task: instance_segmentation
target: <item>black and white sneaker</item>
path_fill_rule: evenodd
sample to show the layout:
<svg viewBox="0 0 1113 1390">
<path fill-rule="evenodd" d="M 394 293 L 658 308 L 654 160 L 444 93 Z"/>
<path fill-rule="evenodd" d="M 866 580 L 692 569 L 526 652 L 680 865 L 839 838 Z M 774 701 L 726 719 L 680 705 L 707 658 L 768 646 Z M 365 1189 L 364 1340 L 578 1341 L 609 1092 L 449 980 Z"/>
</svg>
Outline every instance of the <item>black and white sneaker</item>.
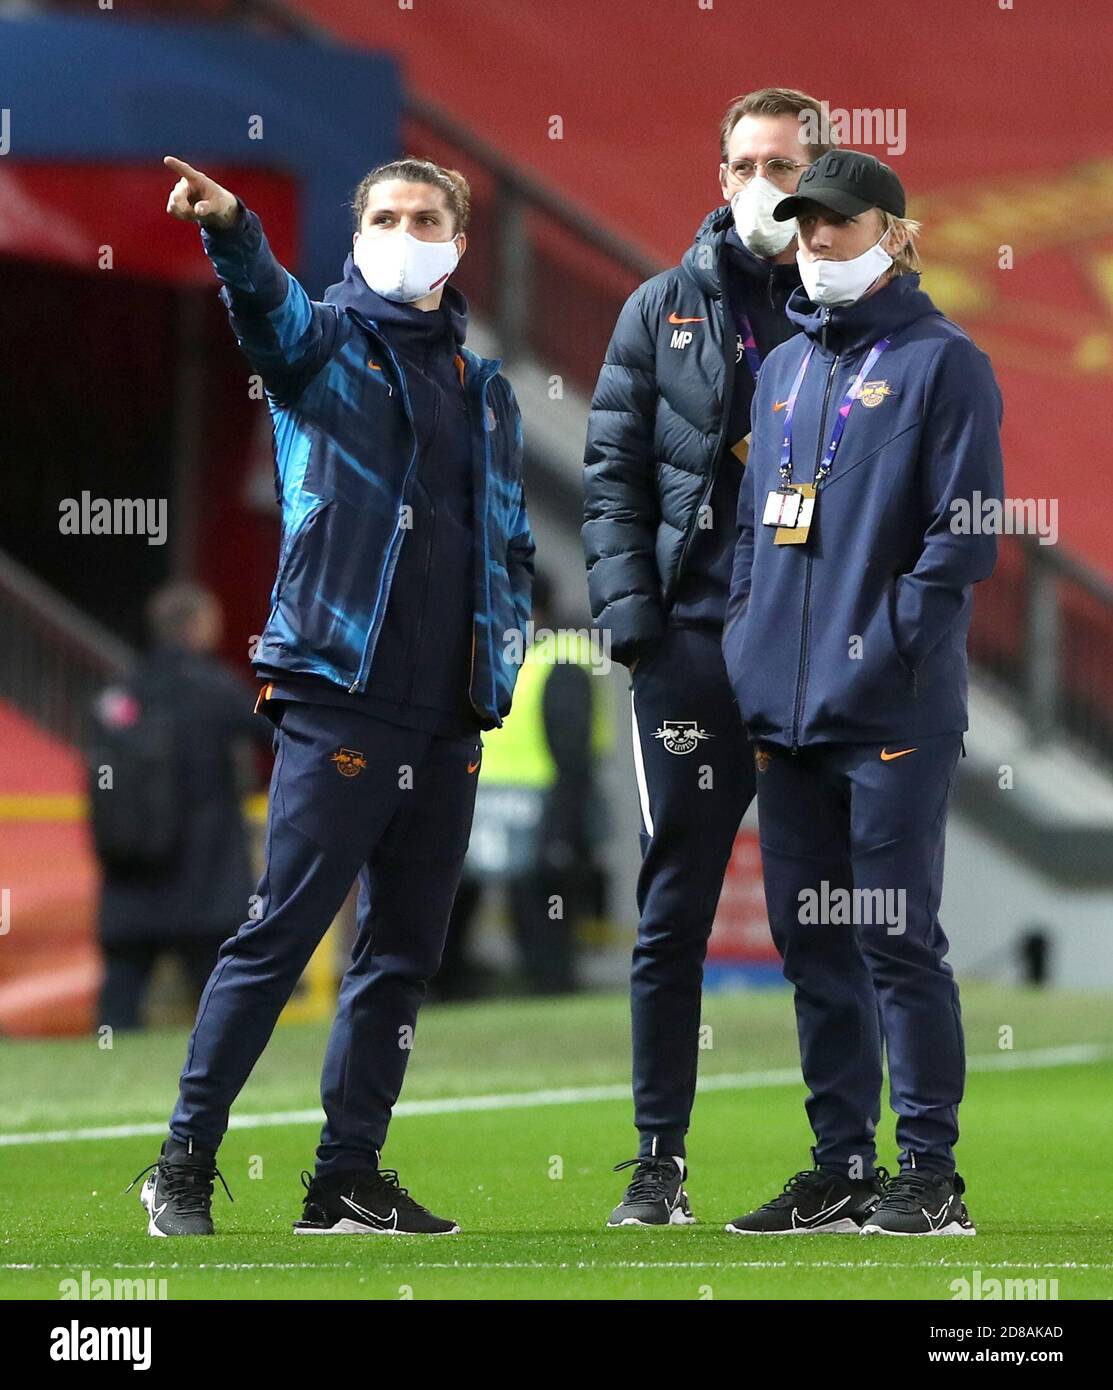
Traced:
<svg viewBox="0 0 1113 1390">
<path fill-rule="evenodd" d="M 211 1210 L 214 1179 L 219 1178 L 230 1200 L 231 1194 L 215 1163 L 215 1152 L 196 1147 L 191 1140 L 184 1144 L 169 1137 L 162 1145 L 160 1159 L 138 1175 L 125 1191 L 131 1191 L 140 1178 L 147 1177 L 140 1192 L 140 1200 L 148 1214 L 148 1235 L 156 1237 L 210 1235 L 214 1233 Z"/>
<path fill-rule="evenodd" d="M 965 1185 L 958 1173 L 949 1176 L 912 1168 L 899 1173 L 891 1182 L 880 1204 L 862 1227 L 861 1235 L 924 1236 L 974 1236 L 976 1230 L 963 1199 Z"/>
<path fill-rule="evenodd" d="M 779 1195 L 759 1208 L 728 1223 L 725 1228 L 728 1233 L 746 1235 L 856 1234 L 881 1201 L 888 1182 L 888 1173 L 880 1167 L 870 1179 L 849 1179 L 839 1174 L 817 1168 L 798 1172 L 787 1182 Z"/>
<path fill-rule="evenodd" d="M 607 1227 L 681 1225 L 694 1224 L 696 1219 L 692 1213 L 688 1197 L 683 1185 L 687 1174 L 686 1162 L 682 1157 L 649 1158 L 626 1160 L 614 1167 L 615 1173 L 634 1166 L 635 1173 L 628 1186 L 622 1201 L 612 1212 L 607 1223 Z"/>
<path fill-rule="evenodd" d="M 412 1198 L 404 1187 L 400 1186 L 397 1171 L 387 1169 L 371 1169 L 320 1177 L 302 1172 L 302 1182 L 306 1190 L 302 1219 L 293 1224 L 294 1233 L 306 1235 L 333 1234 L 440 1235 L 458 1233 L 459 1227 L 454 1220 L 436 1217 Z"/>
</svg>

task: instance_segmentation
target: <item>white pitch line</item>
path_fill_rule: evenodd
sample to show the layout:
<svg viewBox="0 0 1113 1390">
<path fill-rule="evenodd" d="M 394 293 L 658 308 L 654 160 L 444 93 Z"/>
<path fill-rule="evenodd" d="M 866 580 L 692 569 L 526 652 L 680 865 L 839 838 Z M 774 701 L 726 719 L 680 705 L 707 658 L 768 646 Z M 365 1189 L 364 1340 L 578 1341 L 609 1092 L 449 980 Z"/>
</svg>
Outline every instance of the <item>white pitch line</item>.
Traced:
<svg viewBox="0 0 1113 1390">
<path fill-rule="evenodd" d="M 865 1269 L 964 1270 L 975 1267 L 979 1269 L 1056 1270 L 1111 1270 L 1113 1263 L 1044 1263 L 968 1261 L 903 1262 L 870 1260 L 852 1261 L 736 1261 L 726 1259 L 718 1261 L 590 1261 L 570 1262 L 518 1261 L 460 1261 L 456 1262 L 398 1261 L 387 1265 L 371 1266 L 362 1262 L 262 1262 L 138 1263 L 91 1264 L 90 1273 L 102 1269 L 147 1271 L 237 1271 L 284 1270 L 298 1271 L 354 1269 L 364 1272 L 388 1273 L 397 1269 L 482 1270 L 523 1270 L 716 1269 L 720 1270 L 797 1268 L 808 1269 Z M 0 1270 L 23 1271 L 74 1270 L 75 1262 L 65 1263 L 0 1263 Z"/>
<path fill-rule="evenodd" d="M 399 1102 L 394 1109 L 395 1118 L 497 1111 L 546 1106 L 629 1100 L 629 1084 L 617 1084 Z M 1066 1046 L 972 1057 L 967 1060 L 967 1071 L 1027 1070 L 1087 1064 L 1113 1059 L 1113 1048 L 1096 1044 Z M 166 1120 L 152 1122 L 33 1132 L 0 1133 L 0 1147 L 166 1135 Z M 697 1086 L 700 1093 L 785 1087 L 803 1084 L 798 1067 L 765 1071 L 714 1074 L 701 1078 Z M 299 1125 L 319 1125 L 324 1115 L 319 1108 L 231 1116 L 229 1129 L 240 1130 Z"/>
</svg>

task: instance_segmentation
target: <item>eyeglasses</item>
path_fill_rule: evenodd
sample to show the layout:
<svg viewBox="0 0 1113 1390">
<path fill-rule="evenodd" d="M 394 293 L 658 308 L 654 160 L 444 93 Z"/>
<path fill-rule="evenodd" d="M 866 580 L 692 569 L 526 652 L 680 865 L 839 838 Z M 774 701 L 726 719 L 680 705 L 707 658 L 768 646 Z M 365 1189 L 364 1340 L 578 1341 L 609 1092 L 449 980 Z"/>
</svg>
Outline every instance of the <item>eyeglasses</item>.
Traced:
<svg viewBox="0 0 1113 1390">
<path fill-rule="evenodd" d="M 799 170 L 810 167 L 805 163 L 785 158 L 772 158 L 766 161 L 737 160 L 726 166 L 731 177 L 741 184 L 745 184 L 752 180 L 760 170 L 771 182 L 784 183 L 790 181 Z"/>
</svg>

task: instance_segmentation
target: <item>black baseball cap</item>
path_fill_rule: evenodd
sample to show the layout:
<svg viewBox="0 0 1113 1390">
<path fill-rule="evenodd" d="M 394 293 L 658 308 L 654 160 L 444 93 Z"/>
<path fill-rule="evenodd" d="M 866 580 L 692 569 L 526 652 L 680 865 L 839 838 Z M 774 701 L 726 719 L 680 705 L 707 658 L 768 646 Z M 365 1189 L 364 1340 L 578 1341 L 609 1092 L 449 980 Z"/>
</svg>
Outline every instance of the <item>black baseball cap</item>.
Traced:
<svg viewBox="0 0 1113 1390">
<path fill-rule="evenodd" d="M 782 199 L 773 210 L 773 219 L 783 222 L 797 216 L 806 203 L 814 202 L 845 216 L 856 216 L 875 206 L 898 217 L 905 216 L 906 201 L 903 186 L 893 169 L 871 155 L 851 150 L 835 149 L 825 153 L 804 171 L 795 193 Z"/>
</svg>

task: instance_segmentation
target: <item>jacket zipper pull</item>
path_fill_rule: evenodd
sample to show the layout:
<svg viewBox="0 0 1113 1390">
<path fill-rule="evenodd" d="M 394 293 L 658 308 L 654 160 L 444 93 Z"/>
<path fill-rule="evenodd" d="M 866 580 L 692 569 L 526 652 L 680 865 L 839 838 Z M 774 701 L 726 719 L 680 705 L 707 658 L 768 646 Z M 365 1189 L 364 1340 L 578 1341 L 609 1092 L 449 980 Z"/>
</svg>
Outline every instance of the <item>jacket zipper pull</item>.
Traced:
<svg viewBox="0 0 1113 1390">
<path fill-rule="evenodd" d="M 821 332 L 821 343 L 824 350 L 827 350 L 827 332 L 832 312 L 829 307 L 825 309 Z"/>
<path fill-rule="evenodd" d="M 359 683 L 358 678 L 348 687 L 348 693 L 355 693 Z"/>
</svg>

